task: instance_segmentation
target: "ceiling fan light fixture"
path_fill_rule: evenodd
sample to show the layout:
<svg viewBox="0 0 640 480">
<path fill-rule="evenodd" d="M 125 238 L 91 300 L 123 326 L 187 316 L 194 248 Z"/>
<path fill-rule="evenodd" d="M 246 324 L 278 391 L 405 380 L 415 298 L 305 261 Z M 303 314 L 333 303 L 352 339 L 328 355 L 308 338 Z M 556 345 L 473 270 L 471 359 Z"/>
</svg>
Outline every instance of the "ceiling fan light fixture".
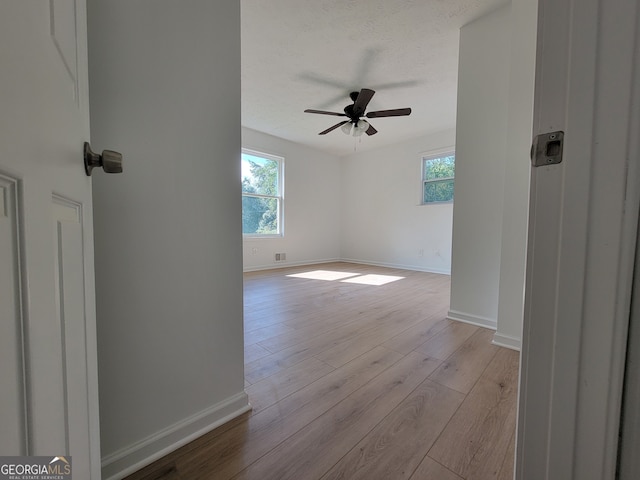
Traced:
<svg viewBox="0 0 640 480">
<path fill-rule="evenodd" d="M 350 135 L 351 133 L 352 127 L 354 125 L 350 122 L 346 122 L 341 128 L 341 129 L 346 135 Z"/>
<path fill-rule="evenodd" d="M 369 123 L 367 121 L 363 120 L 358 120 L 354 127 L 353 131 L 353 135 L 354 137 L 358 137 L 365 133 L 369 127 Z"/>
</svg>

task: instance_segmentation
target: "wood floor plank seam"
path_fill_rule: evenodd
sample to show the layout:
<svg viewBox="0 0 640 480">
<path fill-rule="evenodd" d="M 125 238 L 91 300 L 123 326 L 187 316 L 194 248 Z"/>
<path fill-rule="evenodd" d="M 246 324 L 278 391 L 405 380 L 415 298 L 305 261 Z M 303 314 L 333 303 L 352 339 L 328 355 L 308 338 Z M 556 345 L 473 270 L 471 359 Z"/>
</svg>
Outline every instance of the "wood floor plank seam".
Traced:
<svg viewBox="0 0 640 480">
<path fill-rule="evenodd" d="M 256 342 L 255 346 L 256 345 L 257 345 L 266 350 L 271 354 L 274 354 L 278 352 L 273 350 L 272 350 L 268 347 L 264 345 L 261 344 L 261 342 Z"/>
<path fill-rule="evenodd" d="M 489 367 L 489 363 L 487 363 L 487 365 L 483 368 L 481 373 L 475 381 L 474 381 L 472 386 L 470 390 L 472 390 L 476 385 L 484 373 Z M 444 386 L 448 386 L 443 384 L 432 378 L 430 378 L 431 380 Z M 493 355 L 491 359 L 491 362 L 495 356 L 497 354 L 497 350 Z M 469 392 L 459 392 L 466 395 Z M 449 386 L 447 387 L 459 391 Z M 446 360 L 442 362 L 444 363 Z"/>
<path fill-rule="evenodd" d="M 436 463 L 441 467 L 449 472 L 462 480 L 468 480 L 465 478 L 460 476 L 436 460 L 429 456 L 428 452 L 425 456 L 426 459 L 427 457 L 432 461 Z M 440 480 L 438 479 L 432 479 L 435 480 Z"/>
<path fill-rule="evenodd" d="M 456 411 L 451 415 L 443 429 L 440 432 L 435 440 L 425 454 L 425 456 L 429 456 L 433 460 L 448 470 L 451 470 L 445 465 L 444 465 L 435 458 L 431 457 L 429 454 L 432 449 L 438 442 L 443 434 L 447 429 L 458 412 L 462 406 L 464 402 L 461 402 L 456 409 Z"/>
</svg>

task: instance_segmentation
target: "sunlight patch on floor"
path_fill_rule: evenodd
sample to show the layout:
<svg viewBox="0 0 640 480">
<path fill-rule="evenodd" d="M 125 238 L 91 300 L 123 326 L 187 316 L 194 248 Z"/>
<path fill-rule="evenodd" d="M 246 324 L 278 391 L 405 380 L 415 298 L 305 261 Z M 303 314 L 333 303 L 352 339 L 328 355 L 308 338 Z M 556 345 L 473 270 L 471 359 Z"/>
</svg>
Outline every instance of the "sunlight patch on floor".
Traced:
<svg viewBox="0 0 640 480">
<path fill-rule="evenodd" d="M 358 273 L 345 272 L 339 271 L 317 270 L 313 271 L 287 275 L 287 277 L 302 278 L 306 279 L 331 281 L 340 280 L 350 277 L 358 276 Z"/>
<path fill-rule="evenodd" d="M 288 277 L 316 280 L 333 281 L 339 281 L 347 283 L 352 283 L 366 285 L 381 286 L 404 278 L 406 277 L 377 274 L 364 274 L 350 272 L 321 270 L 315 270 L 312 271 L 286 275 Z"/>
<path fill-rule="evenodd" d="M 406 277 L 385 275 L 371 274 L 367 274 L 348 279 L 342 280 L 342 282 L 349 283 L 354 283 L 358 284 L 379 286 L 399 280 L 403 279 Z"/>
</svg>

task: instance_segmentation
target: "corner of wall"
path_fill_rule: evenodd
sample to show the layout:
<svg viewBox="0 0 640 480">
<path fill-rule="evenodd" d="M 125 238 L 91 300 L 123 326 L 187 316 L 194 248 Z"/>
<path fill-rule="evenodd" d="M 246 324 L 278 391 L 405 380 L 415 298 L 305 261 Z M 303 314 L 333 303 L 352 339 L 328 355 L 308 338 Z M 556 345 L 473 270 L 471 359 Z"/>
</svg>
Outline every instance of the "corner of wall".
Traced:
<svg viewBox="0 0 640 480">
<path fill-rule="evenodd" d="M 494 330 L 496 329 L 496 320 L 489 318 L 473 314 L 467 313 L 462 312 L 454 310 L 449 310 L 447 314 L 447 319 L 470 324 L 477 326 Z"/>
<path fill-rule="evenodd" d="M 499 334 L 497 331 L 493 339 L 492 343 L 495 345 L 507 348 L 518 351 L 520 351 L 522 343 L 521 338 L 505 335 Z"/>
</svg>

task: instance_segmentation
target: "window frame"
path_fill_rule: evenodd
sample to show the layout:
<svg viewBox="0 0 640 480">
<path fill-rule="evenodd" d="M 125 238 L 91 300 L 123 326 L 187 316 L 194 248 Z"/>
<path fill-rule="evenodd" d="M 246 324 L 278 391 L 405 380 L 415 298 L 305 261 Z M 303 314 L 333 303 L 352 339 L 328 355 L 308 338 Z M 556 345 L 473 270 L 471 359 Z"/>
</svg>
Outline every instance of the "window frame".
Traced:
<svg viewBox="0 0 640 480">
<path fill-rule="evenodd" d="M 277 216 L 278 232 L 266 234 L 260 233 L 246 233 L 242 232 L 243 238 L 252 238 L 256 239 L 263 238 L 282 238 L 284 235 L 284 170 L 285 158 L 277 155 L 271 154 L 256 150 L 242 147 L 241 152 L 241 163 L 242 161 L 242 155 L 245 154 L 277 162 L 278 167 L 277 171 L 278 177 L 277 188 L 278 186 L 278 195 L 267 195 L 263 194 L 245 193 L 241 188 L 241 198 L 247 197 L 260 198 L 275 199 L 277 203 Z M 241 173 L 240 182 L 243 179 Z"/>
<path fill-rule="evenodd" d="M 451 200 L 439 201 L 431 201 L 429 202 L 425 201 L 425 189 L 428 183 L 441 183 L 451 181 L 455 184 L 455 170 L 454 172 L 454 176 L 450 177 L 445 177 L 430 179 L 425 179 L 426 169 L 426 162 L 428 161 L 450 156 L 454 156 L 454 166 L 455 164 L 455 147 L 451 146 L 444 148 L 422 153 L 420 157 L 421 163 L 421 182 L 420 205 L 428 205 L 451 204 L 455 201 L 453 197 Z"/>
</svg>

